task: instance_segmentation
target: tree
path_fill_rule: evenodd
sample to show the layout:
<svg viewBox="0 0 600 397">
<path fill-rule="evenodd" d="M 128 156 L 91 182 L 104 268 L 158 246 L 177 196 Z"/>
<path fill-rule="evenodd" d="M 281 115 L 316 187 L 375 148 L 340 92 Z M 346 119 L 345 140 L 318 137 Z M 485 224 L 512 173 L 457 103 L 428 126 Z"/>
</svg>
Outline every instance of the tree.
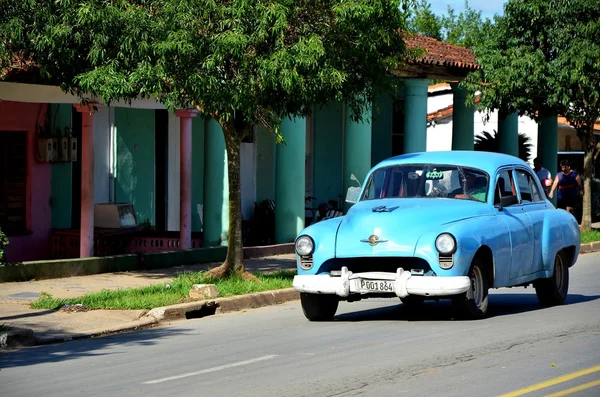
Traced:
<svg viewBox="0 0 600 397">
<path fill-rule="evenodd" d="M 244 272 L 241 226 L 240 164 L 240 142 L 258 122 L 275 131 L 284 117 L 308 115 L 313 104 L 322 104 L 331 100 L 346 101 L 358 120 L 362 109 L 380 95 L 394 92 L 396 82 L 389 78 L 391 70 L 403 59 L 405 48 L 401 33 L 407 29 L 401 1 L 397 0 L 136 0 L 26 0 L 0 9 L 0 59 L 12 59 L 16 56 L 23 56 L 33 61 L 50 81 L 78 94 L 89 93 L 102 97 L 106 101 L 152 96 L 171 109 L 193 107 L 218 122 L 224 132 L 228 161 L 230 218 L 227 257 L 222 266 L 212 270 L 219 276 Z"/>
<path fill-rule="evenodd" d="M 526 114 L 535 119 L 548 115 L 563 115 L 576 130 L 584 148 L 584 186 L 582 230 L 591 230 L 591 185 L 594 163 L 600 149 L 593 132 L 594 125 L 600 114 L 600 63 L 597 58 L 600 53 L 600 2 L 584 0 L 540 0 L 524 2 L 515 0 L 509 0 L 504 9 L 504 16 L 496 18 L 495 25 L 487 27 L 480 42 L 473 48 L 482 70 L 471 73 L 465 81 L 474 97 L 475 92 L 481 90 L 479 109 L 500 109 L 510 113 L 517 111 L 521 114 Z"/>
<path fill-rule="evenodd" d="M 496 152 L 500 152 L 500 142 L 498 133 L 495 129 L 493 135 L 486 131 L 482 131 L 482 135 L 476 136 L 474 144 L 474 150 L 479 151 Z M 524 161 L 529 161 L 531 154 L 531 148 L 532 144 L 530 143 L 531 139 L 523 133 L 519 133 L 518 138 L 519 150 L 518 157 Z"/>
<path fill-rule="evenodd" d="M 470 7 L 468 1 L 465 0 L 465 9 L 457 14 L 451 6 L 448 6 L 448 10 L 447 15 L 441 17 L 442 32 L 444 36 L 444 41 L 453 44 L 469 48 L 472 48 L 477 42 L 481 40 L 482 33 L 492 22 L 488 19 L 483 20 L 481 16 L 481 11 L 477 11 Z"/>
<path fill-rule="evenodd" d="M 430 3 L 426 0 L 422 0 L 419 2 L 415 3 L 413 8 L 410 9 L 410 15 L 408 19 L 408 26 L 410 31 L 439 40 L 443 40 L 442 31 L 442 20 L 432 12 Z"/>
<path fill-rule="evenodd" d="M 409 9 L 410 13 L 408 20 L 409 29 L 413 32 L 442 41 L 461 46 L 471 48 L 481 37 L 482 31 L 493 23 L 488 19 L 483 20 L 481 16 L 481 11 L 477 11 L 470 7 L 468 1 L 465 0 L 465 9 L 457 14 L 454 9 L 449 4 L 447 7 L 447 14 L 439 16 L 434 13 L 428 0 L 422 0 Z"/>
</svg>

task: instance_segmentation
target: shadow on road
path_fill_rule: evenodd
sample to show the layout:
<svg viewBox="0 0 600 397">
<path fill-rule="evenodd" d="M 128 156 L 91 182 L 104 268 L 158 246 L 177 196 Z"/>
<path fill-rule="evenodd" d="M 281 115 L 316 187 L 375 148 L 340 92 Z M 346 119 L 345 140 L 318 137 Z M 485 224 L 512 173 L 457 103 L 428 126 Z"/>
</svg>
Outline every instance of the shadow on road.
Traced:
<svg viewBox="0 0 600 397">
<path fill-rule="evenodd" d="M 23 348 L 16 350 L 0 351 L 0 370 L 8 368 L 23 367 L 40 364 L 61 362 L 85 357 L 104 356 L 110 356 L 116 354 L 124 354 L 116 349 L 106 350 L 112 347 L 121 347 L 135 345 L 148 346 L 158 344 L 161 340 L 179 335 L 185 334 L 187 332 L 175 327 L 160 327 L 151 329 L 103 337 L 35 347 Z"/>
<path fill-rule="evenodd" d="M 390 306 L 341 314 L 336 316 L 333 320 L 338 321 L 358 322 L 364 321 L 455 321 L 455 313 L 449 300 L 427 301 L 419 308 L 410 308 L 400 303 L 396 305 L 392 304 Z M 547 309 L 540 305 L 535 294 L 489 294 L 488 318 L 498 317 Z M 576 294 L 569 294 L 566 301 L 565 306 L 583 303 L 600 299 L 600 295 L 587 296 Z M 341 302 L 340 305 L 352 305 L 352 303 Z M 351 306 L 345 306 L 345 310 L 351 310 Z M 390 299 L 391 304 L 394 299 Z"/>
</svg>

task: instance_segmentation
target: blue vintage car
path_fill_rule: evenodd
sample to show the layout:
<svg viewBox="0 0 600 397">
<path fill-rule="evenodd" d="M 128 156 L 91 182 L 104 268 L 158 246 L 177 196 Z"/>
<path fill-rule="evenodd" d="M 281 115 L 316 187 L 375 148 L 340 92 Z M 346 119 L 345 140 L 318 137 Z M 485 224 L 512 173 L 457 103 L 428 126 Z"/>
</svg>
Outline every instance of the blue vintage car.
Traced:
<svg viewBox="0 0 600 397">
<path fill-rule="evenodd" d="M 579 257 L 580 233 L 576 219 L 566 211 L 556 209 L 546 198 L 541 184 L 528 164 L 513 156 L 488 152 L 450 151 L 405 154 L 382 161 L 367 174 L 364 186 L 349 189 L 347 201 L 355 203 L 345 216 L 320 222 L 304 229 L 295 240 L 298 275 L 294 277 L 293 286 L 300 294 L 304 314 L 310 321 L 324 321 L 333 319 L 340 300 L 349 302 L 372 297 L 399 297 L 404 304 L 415 307 L 427 299 L 452 299 L 454 307 L 466 317 L 479 318 L 488 314 L 488 288 L 534 285 L 540 303 L 545 306 L 562 304 L 567 296 L 570 268 Z M 350 199 L 355 188 L 356 199 Z"/>
</svg>

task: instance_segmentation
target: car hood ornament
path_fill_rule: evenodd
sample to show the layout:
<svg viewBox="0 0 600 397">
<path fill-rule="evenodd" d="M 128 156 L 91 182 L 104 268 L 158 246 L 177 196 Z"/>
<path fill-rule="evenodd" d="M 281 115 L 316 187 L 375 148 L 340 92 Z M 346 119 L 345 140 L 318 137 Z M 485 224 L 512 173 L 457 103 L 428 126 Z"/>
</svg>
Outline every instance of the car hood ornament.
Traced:
<svg viewBox="0 0 600 397">
<path fill-rule="evenodd" d="M 386 212 L 391 212 L 398 208 L 400 206 L 388 207 L 384 205 L 383 206 L 379 206 L 372 208 L 372 212 L 379 212 L 377 213 Z"/>
<path fill-rule="evenodd" d="M 379 243 L 386 242 L 389 240 L 385 240 L 379 239 L 380 238 L 376 235 L 372 235 L 367 239 L 362 239 L 359 241 L 369 243 L 370 246 L 374 246 L 378 244 Z"/>
</svg>

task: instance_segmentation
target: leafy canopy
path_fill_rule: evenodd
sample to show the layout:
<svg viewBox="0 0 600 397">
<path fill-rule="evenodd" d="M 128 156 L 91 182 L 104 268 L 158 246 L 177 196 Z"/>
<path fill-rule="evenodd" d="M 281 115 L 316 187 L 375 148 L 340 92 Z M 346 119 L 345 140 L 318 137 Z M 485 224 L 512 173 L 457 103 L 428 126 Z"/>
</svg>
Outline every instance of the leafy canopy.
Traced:
<svg viewBox="0 0 600 397">
<path fill-rule="evenodd" d="M 349 101 L 356 112 L 382 91 L 391 90 L 389 73 L 402 60 L 405 50 L 401 34 L 405 27 L 403 10 L 409 2 L 397 0 L 145 0 L 26 0 L 2 6 L 0 21 L 0 39 L 3 43 L 0 59 L 9 60 L 18 54 L 35 62 L 49 82 L 60 83 L 65 89 L 95 94 L 109 101 L 154 95 L 170 109 L 193 106 L 223 123 L 233 122 L 234 110 L 242 113 L 246 124 L 261 122 L 270 126 L 286 115 L 304 115 L 312 105 L 335 99 Z"/>
<path fill-rule="evenodd" d="M 465 10 L 458 13 L 449 5 L 447 7 L 447 14 L 439 16 L 434 13 L 428 0 L 421 0 L 412 7 L 409 20 L 409 27 L 411 31 L 446 42 L 457 45 L 472 48 L 481 37 L 483 31 L 493 23 L 488 19 L 483 19 L 480 12 L 470 7 L 468 1 L 465 0 Z"/>
<path fill-rule="evenodd" d="M 600 88 L 600 2 L 581 0 L 539 0 L 526 2 L 510 0 L 505 6 L 504 16 L 496 18 L 495 26 L 487 28 L 481 39 L 474 48 L 478 63 L 482 66 L 481 70 L 471 74 L 467 80 L 473 91 L 482 89 L 481 106 L 489 109 L 500 108 L 511 112 L 518 111 L 522 114 L 526 113 L 535 118 L 540 114 L 536 112 L 545 110 L 566 116 L 568 120 L 577 125 L 593 123 L 598 117 Z"/>
</svg>

